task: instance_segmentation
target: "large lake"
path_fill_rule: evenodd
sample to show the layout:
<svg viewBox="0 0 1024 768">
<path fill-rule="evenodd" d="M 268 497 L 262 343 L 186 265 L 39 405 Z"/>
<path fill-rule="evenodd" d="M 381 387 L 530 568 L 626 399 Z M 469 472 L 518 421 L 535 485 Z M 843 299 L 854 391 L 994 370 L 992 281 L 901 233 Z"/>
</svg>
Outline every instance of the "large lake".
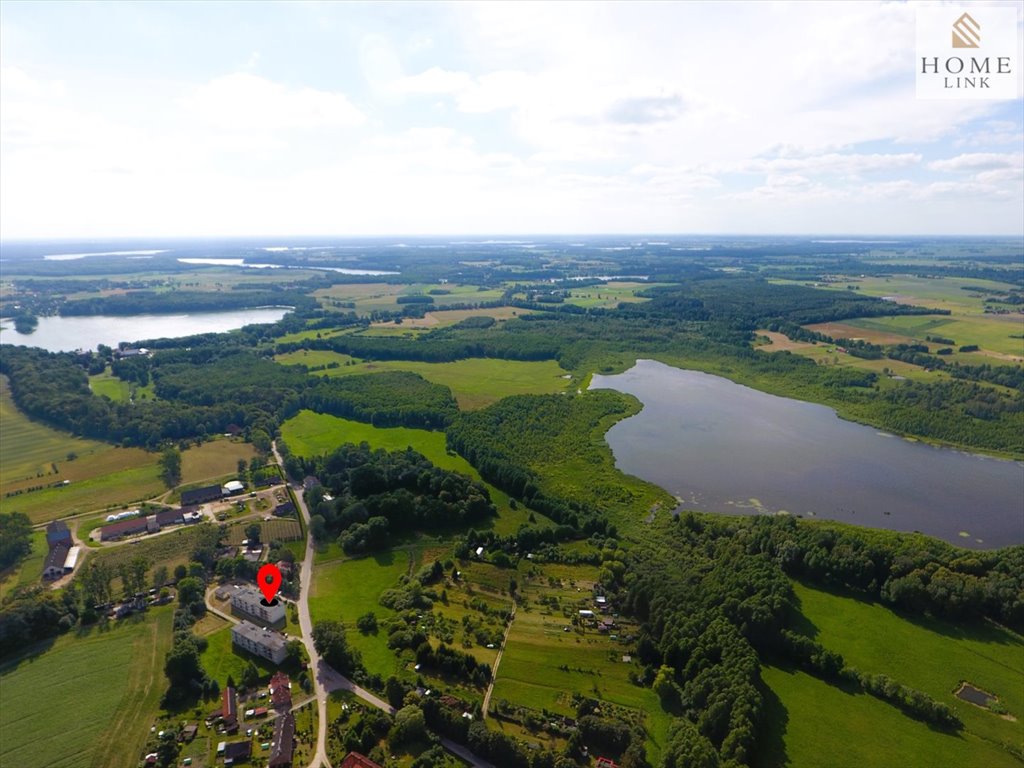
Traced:
<svg viewBox="0 0 1024 768">
<path fill-rule="evenodd" d="M 284 306 L 230 311 L 165 315 L 40 317 L 37 329 L 31 334 L 20 334 L 13 329 L 13 321 L 2 320 L 3 328 L 0 332 L 0 343 L 39 347 L 51 351 L 95 350 L 98 344 L 116 347 L 119 343 L 160 338 L 175 338 L 204 333 L 223 332 L 256 323 L 272 323 L 278 321 L 290 310 Z"/>
<path fill-rule="evenodd" d="M 785 512 L 901 531 L 919 531 L 962 546 L 988 548 L 1024 543 L 1024 464 L 984 457 L 907 440 L 838 418 L 832 408 L 767 394 L 706 373 L 679 369 L 644 359 L 628 371 L 614 376 L 595 375 L 590 388 L 608 388 L 635 395 L 644 405 L 642 412 L 611 427 L 606 437 L 620 469 L 659 485 L 677 497 L 685 509 L 740 514 Z"/>
</svg>

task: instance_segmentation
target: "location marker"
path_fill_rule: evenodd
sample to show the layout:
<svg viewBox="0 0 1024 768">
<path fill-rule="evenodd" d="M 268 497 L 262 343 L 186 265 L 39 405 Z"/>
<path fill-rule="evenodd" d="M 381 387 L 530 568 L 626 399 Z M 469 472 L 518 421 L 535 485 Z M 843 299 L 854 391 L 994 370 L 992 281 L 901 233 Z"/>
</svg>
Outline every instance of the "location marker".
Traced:
<svg viewBox="0 0 1024 768">
<path fill-rule="evenodd" d="M 282 576 L 280 571 L 276 565 L 268 563 L 260 568 L 257 575 L 257 582 L 258 586 L 265 598 L 262 602 L 265 606 L 277 605 L 276 596 L 282 581 Z"/>
</svg>

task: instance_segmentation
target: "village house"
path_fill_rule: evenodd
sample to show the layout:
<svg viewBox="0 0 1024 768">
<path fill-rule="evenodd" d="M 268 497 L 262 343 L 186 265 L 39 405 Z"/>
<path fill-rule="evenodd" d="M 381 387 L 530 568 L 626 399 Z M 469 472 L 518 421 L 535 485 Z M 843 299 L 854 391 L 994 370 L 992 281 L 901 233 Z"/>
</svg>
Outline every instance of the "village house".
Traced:
<svg viewBox="0 0 1024 768">
<path fill-rule="evenodd" d="M 358 752 L 350 752 L 344 759 L 338 768 L 382 768 L 381 766 Z"/>
<path fill-rule="evenodd" d="M 292 759 L 294 747 L 295 727 L 294 715 L 290 711 L 278 716 L 275 722 L 268 768 L 289 768 L 292 764 Z"/>
<path fill-rule="evenodd" d="M 292 701 L 291 692 L 291 684 L 288 676 L 281 672 L 277 672 L 271 677 L 268 688 L 273 708 L 279 711 L 286 711 L 290 709 Z"/>
<path fill-rule="evenodd" d="M 268 606 L 263 603 L 263 594 L 253 587 L 246 585 L 233 590 L 231 597 L 231 607 L 234 612 L 241 613 L 258 620 L 263 625 L 283 624 L 285 620 L 285 608 L 283 602 L 278 600 Z"/>
<path fill-rule="evenodd" d="M 252 753 L 252 742 L 248 740 L 244 741 L 227 743 L 224 750 L 224 765 L 228 766 L 249 760 Z"/>
<path fill-rule="evenodd" d="M 237 724 L 237 703 L 235 689 L 231 687 L 226 687 L 222 694 L 222 700 L 221 717 L 226 725 Z"/>
<path fill-rule="evenodd" d="M 279 664 L 283 662 L 287 654 L 287 641 L 283 635 L 276 631 L 259 627 L 243 619 L 239 624 L 235 625 L 231 630 L 233 644 L 249 652 Z"/>
</svg>

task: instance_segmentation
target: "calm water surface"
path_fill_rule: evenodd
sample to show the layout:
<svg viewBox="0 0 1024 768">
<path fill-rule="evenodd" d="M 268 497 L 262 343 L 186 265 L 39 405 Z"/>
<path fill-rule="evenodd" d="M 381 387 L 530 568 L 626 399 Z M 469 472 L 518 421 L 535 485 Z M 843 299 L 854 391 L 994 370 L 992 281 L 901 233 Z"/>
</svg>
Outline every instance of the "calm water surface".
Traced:
<svg viewBox="0 0 1024 768">
<path fill-rule="evenodd" d="M 33 333 L 25 335 L 15 332 L 12 321 L 2 320 L 3 328 L 0 332 L 0 342 L 21 345 L 39 347 L 51 351 L 95 350 L 98 344 L 116 347 L 119 343 L 158 338 L 174 338 L 210 332 L 223 332 L 256 323 L 271 323 L 279 321 L 290 309 L 282 307 L 274 307 L 229 311 L 167 315 L 40 317 L 38 327 Z"/>
<path fill-rule="evenodd" d="M 620 469 L 661 486 L 678 497 L 685 508 L 722 513 L 787 513 L 832 519 L 859 525 L 905 531 L 917 530 L 962 546 L 989 548 L 1024 543 L 1024 465 L 913 442 L 838 418 L 831 408 L 763 393 L 719 377 L 644 360 L 622 375 L 593 377 L 592 388 L 608 388 L 632 394 L 644 403 L 642 412 L 613 426 L 606 436 Z"/>
</svg>

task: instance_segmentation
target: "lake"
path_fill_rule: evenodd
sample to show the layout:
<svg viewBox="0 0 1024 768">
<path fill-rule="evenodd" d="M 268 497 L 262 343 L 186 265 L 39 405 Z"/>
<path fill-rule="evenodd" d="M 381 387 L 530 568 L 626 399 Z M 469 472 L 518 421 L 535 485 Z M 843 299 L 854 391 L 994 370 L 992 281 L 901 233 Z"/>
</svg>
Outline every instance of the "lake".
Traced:
<svg viewBox="0 0 1024 768">
<path fill-rule="evenodd" d="M 268 307 L 231 311 L 160 315 L 111 316 L 41 316 L 36 331 L 26 335 L 18 333 L 13 329 L 13 321 L 5 319 L 1 321 L 4 327 L 0 332 L 0 342 L 21 345 L 38 347 L 51 351 L 95 350 L 99 343 L 115 348 L 119 343 L 160 338 L 175 338 L 197 334 L 232 330 L 251 324 L 277 322 L 290 310 L 284 307 Z"/>
<path fill-rule="evenodd" d="M 659 485 L 680 499 L 681 508 L 712 512 L 740 514 L 784 512 L 900 531 L 919 531 L 964 547 L 991 548 L 1024 543 L 1024 464 L 913 442 L 841 419 L 828 407 L 767 394 L 706 373 L 680 369 L 643 359 L 623 374 L 593 377 L 591 388 L 609 388 L 634 395 L 645 405 L 641 413 L 615 424 L 606 435 L 619 469 Z"/>
</svg>

